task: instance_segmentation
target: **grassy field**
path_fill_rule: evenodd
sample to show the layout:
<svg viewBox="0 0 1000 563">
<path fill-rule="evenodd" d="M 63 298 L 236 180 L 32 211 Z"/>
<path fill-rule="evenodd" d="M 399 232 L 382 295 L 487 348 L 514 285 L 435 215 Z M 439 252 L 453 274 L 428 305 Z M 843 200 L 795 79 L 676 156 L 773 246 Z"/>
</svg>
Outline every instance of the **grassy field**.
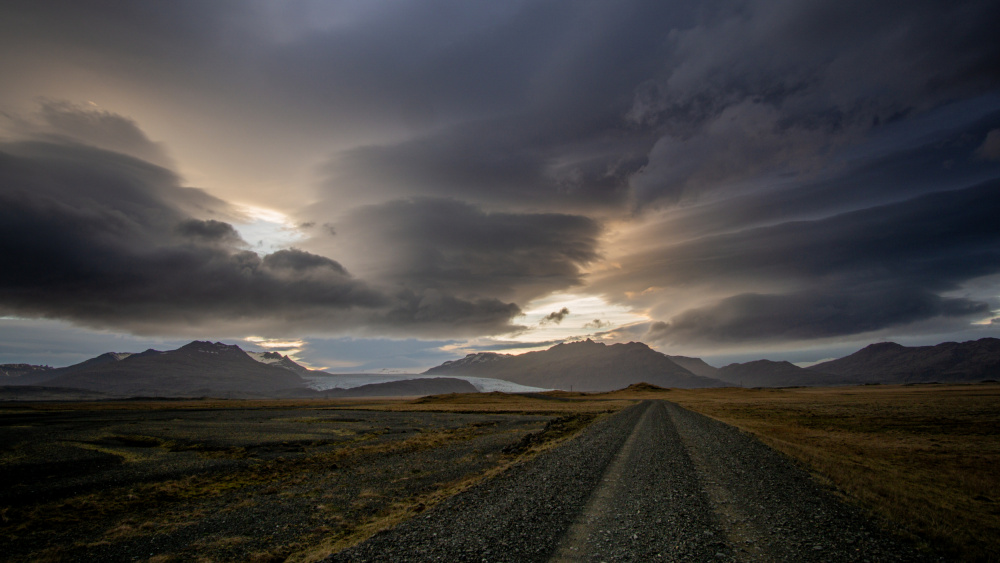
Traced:
<svg viewBox="0 0 1000 563">
<path fill-rule="evenodd" d="M 433 397 L 409 403 L 400 402 L 368 405 L 373 409 L 475 412 L 600 412 L 616 410 L 638 399 L 665 399 L 751 432 L 764 442 L 805 464 L 818 478 L 844 493 L 845 497 L 897 525 L 933 549 L 964 560 L 1000 562 L 1000 383 L 967 385 L 860 386 L 828 388 L 663 390 L 637 387 L 612 393 L 592 394 L 557 392 L 540 396 L 516 397 L 494 394 Z"/>
<path fill-rule="evenodd" d="M 554 403 L 546 399 L 524 399 L 525 413 L 497 413 L 492 406 L 476 412 L 485 397 L 472 396 L 464 407 L 445 396 L 438 410 L 396 411 L 401 401 L 372 401 L 365 406 L 393 411 L 356 410 L 357 401 L 176 401 L 39 404 L 6 404 L 0 411 L 0 525 L 4 561 L 124 560 L 173 561 L 312 561 L 361 540 L 381 529 L 419 513 L 442 499 L 574 435 L 599 415 L 595 406 L 585 413 L 544 412 L 536 403 Z"/>
<path fill-rule="evenodd" d="M 197 553 L 205 560 L 309 561 L 358 541 L 573 435 L 598 417 L 643 399 L 666 399 L 741 428 L 801 462 L 848 498 L 897 524 L 933 548 L 963 560 L 1000 562 L 1000 384 L 873 386 L 830 388 L 668 390 L 637 388 L 604 394 L 555 393 L 510 396 L 497 393 L 437 396 L 420 399 L 277 401 L 115 401 L 92 403 L 7 404 L 0 407 L 0 471 L 10 485 L 0 503 L 0 540 L 20 551 L 10 560 L 59 560 L 67 556 L 118 556 L 140 549 L 150 561 L 189 560 Z M 245 522 L 267 525 L 254 533 Z"/>
<path fill-rule="evenodd" d="M 1000 561 L 1000 384 L 960 385 L 875 386 L 828 388 L 677 390 L 660 393 L 678 404 L 751 432 L 767 444 L 803 462 L 821 478 L 845 493 L 850 499 L 899 524 L 935 548 L 959 559 L 979 561 Z"/>
</svg>

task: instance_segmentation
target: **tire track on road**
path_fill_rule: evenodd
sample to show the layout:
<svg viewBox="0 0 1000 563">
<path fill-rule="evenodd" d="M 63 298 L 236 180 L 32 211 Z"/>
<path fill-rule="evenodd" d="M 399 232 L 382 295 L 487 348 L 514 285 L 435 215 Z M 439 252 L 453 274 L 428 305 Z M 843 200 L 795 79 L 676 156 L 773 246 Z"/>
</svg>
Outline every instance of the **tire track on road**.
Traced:
<svg viewBox="0 0 1000 563">
<path fill-rule="evenodd" d="M 695 469 L 674 429 L 662 401 L 650 403 L 637 423 L 594 493 L 591 500 L 564 537 L 551 562 L 583 561 L 704 561 L 730 557 L 730 551 L 709 499 L 700 488 Z"/>
</svg>

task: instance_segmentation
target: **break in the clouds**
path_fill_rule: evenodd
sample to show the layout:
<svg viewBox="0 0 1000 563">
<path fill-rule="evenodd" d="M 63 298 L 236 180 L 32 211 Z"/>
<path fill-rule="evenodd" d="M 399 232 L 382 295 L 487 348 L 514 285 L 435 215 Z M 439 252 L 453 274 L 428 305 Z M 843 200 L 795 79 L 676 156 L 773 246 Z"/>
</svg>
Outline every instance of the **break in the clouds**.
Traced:
<svg viewBox="0 0 1000 563">
<path fill-rule="evenodd" d="M 297 249 L 285 249 L 261 256 L 245 249 L 246 245 L 233 226 L 220 220 L 194 218 L 185 209 L 197 209 L 207 216 L 212 216 L 211 198 L 195 189 L 180 187 L 178 178 L 169 171 L 131 157 L 81 145 L 32 142 L 0 145 L 0 247 L 3 259 L 0 305 L 7 314 L 67 319 L 94 327 L 124 329 L 146 334 L 231 330 L 237 324 L 245 330 L 277 331 L 364 329 L 394 334 L 401 330 L 436 332 L 445 326 L 457 334 L 473 325 L 475 332 L 496 330 L 520 312 L 516 306 L 487 297 L 468 301 L 425 288 L 420 292 L 376 287 L 355 278 L 336 260 Z M 222 214 L 226 206 L 216 201 Z"/>
<path fill-rule="evenodd" d="M 644 338 L 680 354 L 688 347 L 782 347 L 886 335 L 932 334 L 957 339 L 990 324 L 999 305 L 997 212 L 1000 148 L 1000 6 L 986 1 L 910 2 L 712 0 L 697 1 L 343 2 L 286 1 L 133 3 L 113 6 L 97 1 L 15 0 L 0 11 L 0 102 L 0 262 L 0 310 L 23 319 L 58 319 L 105 330 L 147 334 L 337 338 L 508 338 L 520 346 L 556 326 L 571 305 L 547 300 L 568 293 L 598 300 L 616 313 L 625 307 L 644 322 L 600 333 L 603 338 Z M 587 310 L 584 330 L 610 329 L 605 313 Z M 520 316 L 539 304 L 546 308 L 528 322 Z"/>
</svg>

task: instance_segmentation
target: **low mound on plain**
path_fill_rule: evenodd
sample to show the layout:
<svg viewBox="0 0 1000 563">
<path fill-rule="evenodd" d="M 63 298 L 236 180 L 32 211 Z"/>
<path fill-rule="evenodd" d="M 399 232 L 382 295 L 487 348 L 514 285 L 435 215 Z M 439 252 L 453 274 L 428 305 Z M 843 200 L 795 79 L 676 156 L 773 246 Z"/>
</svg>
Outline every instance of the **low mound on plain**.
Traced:
<svg viewBox="0 0 1000 563">
<path fill-rule="evenodd" d="M 351 388 L 325 390 L 321 392 L 323 397 L 387 397 L 436 395 L 462 393 L 478 393 L 478 391 L 472 384 L 465 380 L 453 378 L 440 377 L 438 378 L 425 378 L 369 384 Z"/>
</svg>

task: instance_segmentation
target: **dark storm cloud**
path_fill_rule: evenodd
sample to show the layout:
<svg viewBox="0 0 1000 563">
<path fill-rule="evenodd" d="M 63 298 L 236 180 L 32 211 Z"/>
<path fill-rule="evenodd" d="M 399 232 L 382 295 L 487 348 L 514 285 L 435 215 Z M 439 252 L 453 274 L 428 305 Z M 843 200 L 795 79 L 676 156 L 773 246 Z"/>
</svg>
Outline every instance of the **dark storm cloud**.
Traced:
<svg viewBox="0 0 1000 563">
<path fill-rule="evenodd" d="M 418 59 L 401 75 L 409 82 L 384 88 L 381 92 L 398 92 L 401 100 L 425 99 L 435 108 L 429 133 L 410 136 L 412 140 L 359 147 L 335 155 L 328 167 L 332 191 L 362 198 L 376 195 L 387 198 L 416 193 L 502 204 L 516 208 L 586 210 L 598 214 L 622 206 L 628 197 L 628 178 L 646 163 L 646 155 L 656 138 L 655 132 L 638 130 L 623 118 L 632 103 L 632 90 L 655 73 L 663 63 L 667 41 L 665 26 L 690 21 L 692 9 L 655 2 L 614 3 L 527 3 L 509 17 L 494 21 L 488 33 L 470 34 L 406 51 L 406 56 Z M 383 53 L 403 58 L 388 44 Z M 456 32 L 444 29 L 442 37 L 450 37 Z M 395 65 L 373 65 L 374 69 L 399 66 Z"/>
<path fill-rule="evenodd" d="M 570 0 L 490 4 L 442 1 L 326 5 L 308 2 L 178 2 L 121 6 L 99 2 L 13 2 L 6 7 L 8 52 L 71 55 L 76 64 L 96 72 L 140 76 L 148 85 L 194 87 L 249 121 L 274 115 L 296 131 L 334 125 L 346 135 L 373 130 L 363 145 L 336 152 L 328 165 L 330 195 L 368 204 L 418 194 L 514 207 L 605 214 L 618 212 L 629 201 L 641 207 L 728 187 L 754 187 L 761 178 L 814 171 L 864 134 L 942 104 L 996 89 L 1000 43 L 994 30 L 1000 11 L 993 2 L 871 2 L 822 0 L 807 2 L 721 1 L 580 3 Z"/>
<path fill-rule="evenodd" d="M 177 234 L 204 244 L 238 245 L 245 243 L 233 226 L 227 223 L 215 220 L 186 219 L 178 223 L 176 227 Z"/>
<path fill-rule="evenodd" d="M 609 321 L 604 321 L 600 319 L 595 319 L 591 321 L 584 324 L 582 328 L 599 329 L 608 328 L 612 326 L 612 323 Z"/>
<path fill-rule="evenodd" d="M 668 239 L 683 236 L 691 238 L 796 219 L 812 219 L 907 199 L 919 194 L 964 188 L 1000 176 L 1000 163 L 984 159 L 982 155 L 991 129 L 1000 126 L 1000 101 L 993 96 L 948 106 L 918 119 L 888 127 L 851 155 L 798 182 L 789 182 L 777 179 L 765 189 L 751 191 L 677 210 L 662 225 L 662 231 L 650 232 L 647 236 Z M 927 135 L 926 130 L 937 129 L 936 135 Z"/>
<path fill-rule="evenodd" d="M 649 275 L 649 280 L 675 284 L 696 283 L 699 279 L 728 280 L 743 283 L 754 280 L 787 280 L 792 283 L 819 280 L 855 283 L 895 278 L 910 280 L 936 290 L 953 289 L 959 282 L 1000 271 L 1000 223 L 994 220 L 1000 213 L 1000 181 L 992 181 L 972 188 L 931 194 L 903 202 L 843 214 L 815 221 L 797 221 L 730 234 L 707 237 L 652 253 L 631 257 L 626 262 L 630 277 Z"/>
<path fill-rule="evenodd" d="M 878 126 L 936 106 L 952 99 L 978 95 L 996 88 L 1000 74 L 993 63 L 1000 54 L 1000 42 L 992 28 L 1000 16 L 1000 8 L 989 2 L 935 3 L 892 2 L 873 4 L 865 2 L 746 2 L 739 9 L 717 11 L 694 27 L 672 31 L 673 47 L 663 73 L 638 94 L 631 116 L 636 122 L 659 127 L 666 133 L 650 153 L 650 164 L 633 182 L 638 203 L 668 200 L 729 186 L 738 186 L 759 176 L 808 172 L 841 147 Z"/>
<path fill-rule="evenodd" d="M 551 323 L 560 324 L 564 318 L 570 314 L 569 308 L 564 307 L 558 311 L 553 312 L 545 316 L 540 322 L 540 324 L 546 324 Z"/>
<path fill-rule="evenodd" d="M 599 223 L 583 216 L 549 213 L 534 214 L 487 212 L 473 205 L 455 200 L 419 198 L 360 208 L 337 226 L 338 239 L 346 249 L 355 248 L 363 253 L 354 260 L 368 263 L 366 275 L 418 291 L 434 289 L 453 295 L 496 298 L 523 303 L 526 299 L 582 283 L 581 267 L 597 259 L 597 238 L 601 231 Z"/>
<path fill-rule="evenodd" d="M 628 201 L 628 178 L 646 164 L 646 153 L 654 140 L 647 135 L 630 136 L 615 123 L 586 123 L 586 117 L 581 117 L 574 123 L 555 123 L 534 117 L 526 119 L 489 120 L 453 127 L 442 133 L 394 145 L 361 147 L 337 155 L 327 167 L 330 186 L 338 192 L 363 201 L 416 193 L 434 196 L 452 197 L 524 209 L 558 209 L 581 210 L 600 215 L 604 208 L 616 209 Z"/>
<path fill-rule="evenodd" d="M 982 158 L 996 161 L 1000 161 L 1000 129 L 993 129 L 988 134 L 983 143 L 977 150 L 977 154 Z"/>
<path fill-rule="evenodd" d="M 124 154 L 164 167 L 169 167 L 174 164 L 163 146 L 150 140 L 133 120 L 111 112 L 77 106 L 67 101 L 42 99 L 39 103 L 39 111 L 27 118 L 8 114 L 9 126 L 21 136 L 38 140 L 62 143 L 70 141 Z"/>
<path fill-rule="evenodd" d="M 865 290 L 851 287 L 848 293 L 835 287 L 827 289 L 814 288 L 807 292 L 779 295 L 742 294 L 726 298 L 713 306 L 686 311 L 670 321 L 653 323 L 645 337 L 651 341 L 676 343 L 697 342 L 736 343 L 770 341 L 796 341 L 859 334 L 939 317 L 965 317 L 990 313 L 988 304 L 961 298 L 945 298 L 926 290 L 904 286 L 897 288 L 888 287 Z"/>
<path fill-rule="evenodd" d="M 36 143 L 5 146 L 0 158 L 0 221 L 3 267 L 0 276 L 4 307 L 16 313 L 66 318 L 110 326 L 197 319 L 207 323 L 213 316 L 270 316 L 267 307 L 279 304 L 303 309 L 308 306 L 339 308 L 380 305 L 382 298 L 327 259 L 289 250 L 261 258 L 230 245 L 241 241 L 231 225 L 219 221 L 194 219 L 185 214 L 175 200 L 186 201 L 190 192 L 180 188 L 171 172 L 123 155 L 76 145 L 60 146 Z"/>
<path fill-rule="evenodd" d="M 0 308 L 18 315 L 69 319 L 84 324 L 143 332 L 216 327 L 238 322 L 246 329 L 303 328 L 338 330 L 355 322 L 362 328 L 383 323 L 407 326 L 412 332 L 461 332 L 472 325 L 479 332 L 500 330 L 519 312 L 516 306 L 489 299 L 464 300 L 431 292 L 388 294 L 354 278 L 335 260 L 294 249 L 277 251 L 263 257 L 240 249 L 244 244 L 231 224 L 211 219 L 195 219 L 184 212 L 194 190 L 181 188 L 171 172 L 127 156 L 78 145 L 22 143 L 4 145 L 0 151 Z"/>
<path fill-rule="evenodd" d="M 394 306 L 383 316 L 377 317 L 381 321 L 376 328 L 383 334 L 401 336 L 408 333 L 419 332 L 434 334 L 451 334 L 464 335 L 497 332 L 499 328 L 505 328 L 504 333 L 519 328 L 508 324 L 514 318 L 522 314 L 520 309 L 515 303 L 506 303 L 494 298 L 481 298 L 461 299 L 434 289 L 425 289 L 421 291 L 404 290 L 394 295 Z"/>
<path fill-rule="evenodd" d="M 656 325 L 648 336 L 664 342 L 804 339 L 860 333 L 940 317 L 989 315 L 988 302 L 942 295 L 959 289 L 966 281 L 1000 272 L 1000 197 L 1000 181 L 992 181 L 972 188 L 931 194 L 899 203 L 852 212 L 820 220 L 788 222 L 781 225 L 698 239 L 623 260 L 623 269 L 629 273 L 601 282 L 604 287 L 645 287 L 684 288 L 704 282 L 707 290 L 727 295 L 712 305 L 677 312 L 669 322 Z M 771 293 L 745 291 L 746 287 L 771 287 Z"/>
<path fill-rule="evenodd" d="M 424 51 L 420 63 L 455 77 L 478 76 L 484 72 L 508 94 L 502 115 L 472 109 L 461 101 L 487 99 L 470 94 L 463 78 L 435 82 L 436 72 L 406 74 L 426 81 L 407 85 L 409 91 L 431 88 L 430 100 L 452 100 L 441 108 L 444 126 L 402 142 L 361 147 L 338 154 L 329 164 L 330 185 L 338 194 L 390 196 L 417 193 L 524 206 L 612 211 L 630 200 L 639 207 L 729 187 L 747 191 L 792 175 L 814 173 L 871 132 L 953 100 L 992 91 L 1000 80 L 993 61 L 1000 59 L 1000 42 L 993 31 L 1000 9 L 988 2 L 938 3 L 788 2 L 720 2 L 710 7 L 658 6 L 654 3 L 630 2 L 603 9 L 590 6 L 569 11 L 566 5 L 551 3 L 553 13 L 534 6 L 541 16 L 529 22 L 520 17 L 500 21 L 493 33 L 458 43 L 455 49 L 490 52 L 490 58 L 449 57 L 450 49 Z M 522 40 L 535 47 L 532 57 L 514 64 L 500 64 L 497 53 L 517 54 L 491 44 L 499 38 L 515 46 Z M 543 28 L 548 39 L 533 40 Z M 549 66 L 566 60 L 566 68 Z"/>
<path fill-rule="evenodd" d="M 298 275 L 305 272 L 328 271 L 341 276 L 348 276 L 347 272 L 342 265 L 331 259 L 295 249 L 277 251 L 264 257 L 263 264 L 274 271 L 288 271 Z"/>
<path fill-rule="evenodd" d="M 820 338 L 938 319 L 950 322 L 982 315 L 986 290 L 960 296 L 970 279 L 997 273 L 996 182 L 999 175 L 1000 4 L 989 1 L 742 0 L 581 2 L 570 0 L 477 3 L 454 0 L 375 2 L 250 1 L 141 3 L 20 0 L 5 3 L 0 21 L 0 72 L 19 79 L 0 83 L 0 103 L 22 104 L 29 88 L 67 89 L 66 97 L 97 93 L 165 121 L 177 118 L 204 131 L 174 134 L 178 169 L 202 172 L 233 200 L 259 205 L 320 199 L 295 217 L 313 239 L 263 258 L 247 251 L 234 228 L 239 211 L 200 190 L 182 188 L 164 147 L 150 140 L 132 119 L 91 107 L 48 101 L 32 119 L 7 127 L 41 144 L 5 144 L 1 162 L 5 258 L 3 299 L 22 312 L 127 327 L 137 319 L 201 322 L 213 315 L 227 320 L 357 327 L 360 332 L 429 335 L 493 333 L 507 329 L 530 299 L 571 287 L 637 297 L 632 303 L 658 320 L 657 339 L 725 341 Z M 302 162 L 324 162 L 317 193 L 309 193 Z M 611 249 L 599 246 L 621 232 L 634 238 Z"/>
</svg>

